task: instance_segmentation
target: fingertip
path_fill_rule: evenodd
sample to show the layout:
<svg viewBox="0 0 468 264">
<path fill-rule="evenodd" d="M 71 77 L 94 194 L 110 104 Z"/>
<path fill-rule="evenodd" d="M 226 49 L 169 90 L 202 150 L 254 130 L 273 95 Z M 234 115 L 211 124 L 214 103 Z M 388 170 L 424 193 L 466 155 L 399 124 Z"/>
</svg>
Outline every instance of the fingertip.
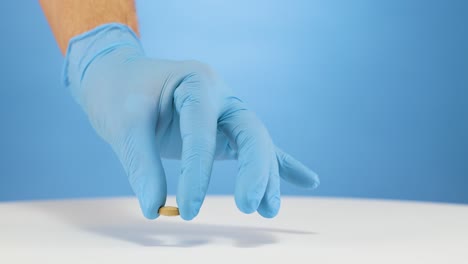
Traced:
<svg viewBox="0 0 468 264">
<path fill-rule="evenodd" d="M 199 178 L 195 178 L 193 174 L 188 172 L 184 172 L 180 177 L 176 200 L 181 218 L 188 221 L 193 219 L 197 216 L 204 201 L 206 195 L 206 191 L 208 183 L 206 182 L 202 185 L 196 185 Z"/>
<path fill-rule="evenodd" d="M 303 174 L 306 175 L 306 176 L 302 182 L 302 185 L 299 187 L 302 187 L 306 189 L 312 189 L 310 190 L 317 189 L 320 185 L 320 181 L 319 177 L 316 173 L 311 170 L 307 168 L 304 168 L 304 170 Z"/>
<path fill-rule="evenodd" d="M 319 176 L 317 174 L 302 163 L 294 158 L 288 154 L 277 148 L 277 157 L 279 168 L 280 175 L 282 179 L 295 185 L 302 188 L 309 189 L 316 189 L 320 184 Z"/>
<path fill-rule="evenodd" d="M 143 210 L 143 213 L 144 217 L 150 220 L 153 220 L 159 217 L 159 214 L 156 212 L 152 210 Z"/>
<path fill-rule="evenodd" d="M 149 124 L 141 124 L 143 125 L 128 133 L 127 137 L 124 142 L 118 145 L 115 149 L 124 168 L 127 174 L 128 179 L 133 191 L 138 199 L 141 211 L 144 217 L 148 219 L 155 219 L 159 216 L 158 209 L 165 204 L 167 190 L 165 174 L 159 154 L 156 145 L 154 135 L 152 130 L 148 128 Z"/>
<path fill-rule="evenodd" d="M 150 219 L 148 220 L 153 220 L 159 217 L 158 211 L 160 207 L 164 205 L 164 201 L 162 204 L 160 201 L 151 200 L 149 199 L 145 199 L 145 197 L 139 197 L 139 202 L 141 210 L 145 218 Z"/>
<path fill-rule="evenodd" d="M 268 164 L 266 159 L 260 160 L 251 159 L 250 163 L 244 161 L 244 167 L 240 167 L 235 188 L 235 201 L 237 206 L 240 211 L 246 214 L 254 213 L 259 207 L 267 189 L 269 177 L 268 168 Z"/>
<path fill-rule="evenodd" d="M 278 213 L 281 206 L 281 201 L 279 196 L 275 196 L 268 200 L 268 207 L 264 206 L 260 206 L 258 209 L 258 212 L 262 217 L 267 218 L 274 218 Z"/>
<path fill-rule="evenodd" d="M 132 186 L 136 195 L 138 199 L 141 210 L 145 218 L 152 220 L 158 218 L 159 214 L 158 213 L 159 208 L 165 204 L 166 200 L 166 188 L 165 183 L 161 184 L 157 177 L 151 177 L 137 176 L 138 181 L 132 182 Z"/>
<path fill-rule="evenodd" d="M 190 205 L 184 205 L 178 204 L 179 206 L 179 212 L 182 219 L 188 221 L 192 220 L 198 215 L 201 205 L 194 204 Z"/>
<path fill-rule="evenodd" d="M 240 211 L 246 214 L 250 214 L 256 212 L 260 204 L 261 200 L 261 198 L 256 195 L 236 195 L 235 197 L 235 201 L 237 206 Z"/>
<path fill-rule="evenodd" d="M 316 189 L 320 186 L 321 182 L 320 184 L 320 180 L 319 176 L 315 173 L 314 174 L 314 183 L 312 187 L 312 189 Z"/>
</svg>

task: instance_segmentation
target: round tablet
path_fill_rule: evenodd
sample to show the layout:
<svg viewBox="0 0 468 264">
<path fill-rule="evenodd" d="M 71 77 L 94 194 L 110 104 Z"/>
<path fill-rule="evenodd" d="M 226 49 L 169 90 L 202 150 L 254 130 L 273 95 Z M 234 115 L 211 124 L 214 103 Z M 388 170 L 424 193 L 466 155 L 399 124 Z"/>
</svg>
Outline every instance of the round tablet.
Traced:
<svg viewBox="0 0 468 264">
<path fill-rule="evenodd" d="M 177 207 L 171 206 L 164 206 L 160 208 L 159 208 L 158 212 L 160 215 L 167 216 L 178 216 L 179 214 L 179 209 Z"/>
</svg>

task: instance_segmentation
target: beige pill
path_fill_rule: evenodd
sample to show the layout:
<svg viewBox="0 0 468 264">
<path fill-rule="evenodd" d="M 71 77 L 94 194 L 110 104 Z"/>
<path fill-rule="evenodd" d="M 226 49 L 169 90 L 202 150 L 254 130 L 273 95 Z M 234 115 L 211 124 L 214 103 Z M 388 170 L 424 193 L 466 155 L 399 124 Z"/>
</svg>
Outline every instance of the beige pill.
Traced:
<svg viewBox="0 0 468 264">
<path fill-rule="evenodd" d="M 179 209 L 177 207 L 171 206 L 164 206 L 160 208 L 159 208 L 158 212 L 160 215 L 167 216 L 178 216 L 179 214 Z"/>
</svg>

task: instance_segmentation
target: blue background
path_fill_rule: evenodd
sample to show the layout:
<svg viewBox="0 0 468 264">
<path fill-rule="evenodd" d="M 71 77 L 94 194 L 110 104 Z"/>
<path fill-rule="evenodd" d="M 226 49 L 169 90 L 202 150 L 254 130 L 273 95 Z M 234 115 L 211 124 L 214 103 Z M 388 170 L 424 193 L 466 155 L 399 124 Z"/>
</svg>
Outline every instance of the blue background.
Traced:
<svg viewBox="0 0 468 264">
<path fill-rule="evenodd" d="M 219 1 L 213 0 L 191 1 L 147 1 L 137 1 L 143 43 L 148 54 L 157 57 L 175 59 L 197 59 L 211 64 L 264 121 L 277 144 L 300 159 L 321 175 L 322 185 L 317 191 L 302 191 L 283 183 L 282 190 L 284 194 L 408 199 L 468 203 L 468 1 L 398 0 L 392 1 L 358 0 Z M 37 1 L 2 1 L 0 21 L 0 200 L 39 199 L 131 195 L 131 190 L 119 162 L 109 147 L 92 130 L 84 114 L 66 89 L 60 86 L 60 76 L 63 59 Z M 236 168 L 235 162 L 218 162 L 215 167 L 209 193 L 214 194 L 232 194 Z M 170 194 L 174 194 L 179 168 L 177 160 L 166 163 Z"/>
</svg>

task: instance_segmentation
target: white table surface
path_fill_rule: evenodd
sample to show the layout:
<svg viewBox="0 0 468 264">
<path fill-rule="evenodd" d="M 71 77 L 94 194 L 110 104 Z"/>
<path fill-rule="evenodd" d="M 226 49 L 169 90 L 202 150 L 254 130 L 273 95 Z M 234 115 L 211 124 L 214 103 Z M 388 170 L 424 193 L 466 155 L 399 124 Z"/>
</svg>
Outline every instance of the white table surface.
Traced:
<svg viewBox="0 0 468 264">
<path fill-rule="evenodd" d="M 0 203 L 0 263 L 143 263 L 282 263 L 286 260 L 300 263 L 468 263 L 468 206 L 459 205 L 390 201 L 283 197 L 281 213 L 274 219 L 263 219 L 258 214 L 244 215 L 237 210 L 232 197 L 208 196 L 200 214 L 194 221 L 186 222 L 177 217 L 161 217 L 154 221 L 144 219 L 134 198 L 124 198 Z M 167 205 L 175 205 L 175 197 L 169 197 Z"/>
</svg>

